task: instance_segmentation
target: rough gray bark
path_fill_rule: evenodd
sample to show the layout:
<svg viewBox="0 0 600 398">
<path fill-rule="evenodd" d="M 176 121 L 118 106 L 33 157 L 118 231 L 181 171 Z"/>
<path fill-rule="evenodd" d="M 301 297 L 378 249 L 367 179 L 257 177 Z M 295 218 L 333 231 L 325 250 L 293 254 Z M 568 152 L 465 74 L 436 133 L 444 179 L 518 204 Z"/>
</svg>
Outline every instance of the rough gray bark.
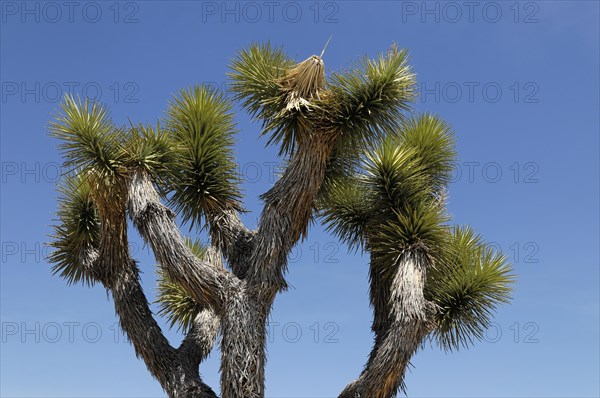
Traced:
<svg viewBox="0 0 600 398">
<path fill-rule="evenodd" d="M 245 282 L 239 287 L 235 289 L 227 304 L 227 310 L 222 318 L 221 367 L 221 393 L 224 398 L 242 397 L 255 398 L 264 397 L 264 367 L 266 362 L 265 353 L 266 323 L 271 302 L 261 302 L 255 290 Z"/>
<path fill-rule="evenodd" d="M 235 212 L 219 216 L 210 215 L 211 234 L 216 244 L 228 259 L 233 272 L 198 260 L 187 247 L 173 219 L 173 213 L 160 202 L 159 196 L 149 177 L 141 172 L 132 174 L 128 184 L 128 210 L 136 228 L 151 247 L 159 264 L 173 282 L 179 283 L 198 302 L 213 310 L 220 319 L 222 336 L 221 389 L 223 398 L 236 397 L 254 398 L 264 396 L 264 379 L 266 322 L 276 294 L 286 287 L 284 273 L 290 251 L 306 230 L 312 214 L 314 200 L 323 182 L 326 165 L 332 146 L 332 141 L 326 146 L 322 140 L 314 139 L 312 144 L 300 147 L 282 177 L 264 197 L 266 203 L 257 232 L 251 232 L 245 228 Z"/>
<path fill-rule="evenodd" d="M 425 283 L 427 259 L 417 253 L 406 253 L 398 260 L 396 272 L 391 279 L 382 277 L 376 261 L 371 261 L 371 298 L 374 310 L 373 330 L 375 335 L 375 342 L 364 369 L 359 378 L 345 387 L 338 398 L 390 398 L 395 396 L 399 388 L 404 388 L 404 376 L 412 356 L 420 346 L 430 330 L 428 320 L 433 307 L 424 297 L 423 290 Z"/>
<path fill-rule="evenodd" d="M 150 244 L 160 265 L 171 280 L 180 285 L 199 303 L 213 310 L 221 323 L 221 391 L 224 398 L 259 398 L 264 396 L 264 379 L 266 324 L 276 294 L 286 288 L 285 274 L 288 256 L 293 247 L 306 232 L 313 213 L 315 200 L 324 182 L 327 165 L 339 134 L 336 128 L 319 129 L 318 125 L 305 125 L 298 133 L 297 146 L 282 176 L 269 191 L 262 196 L 265 205 L 256 231 L 249 231 L 243 224 L 234 210 L 216 214 L 209 211 L 206 215 L 212 243 L 226 259 L 232 272 L 206 264 L 194 257 L 187 247 L 173 220 L 173 213 L 162 204 L 150 178 L 140 171 L 131 177 L 128 187 L 129 195 L 128 203 L 129 215 L 145 240 Z M 298 112 L 313 96 L 317 96 L 324 83 L 324 78 L 313 79 L 314 85 L 309 87 L 297 87 L 293 76 L 309 72 L 320 78 L 323 73 L 323 62 L 317 57 L 302 64 L 281 83 L 291 93 L 296 105 L 288 108 L 288 112 Z M 305 90 L 298 103 L 298 88 Z"/>
<path fill-rule="evenodd" d="M 264 197 L 266 205 L 257 231 L 248 231 L 234 212 L 212 220 L 211 233 L 218 246 L 209 248 L 205 262 L 197 258 L 187 247 L 173 219 L 173 213 L 161 203 L 158 193 L 148 175 L 138 171 L 131 175 L 127 184 L 127 210 L 136 227 L 153 250 L 157 260 L 170 279 L 184 287 L 205 309 L 198 314 L 193 326 L 178 349 L 171 347 L 153 317 L 139 282 L 139 270 L 128 252 L 125 219 L 125 207 L 101 211 L 102 236 L 98 250 L 91 249 L 82 254 L 82 261 L 95 277 L 112 291 L 122 328 L 131 340 L 136 351 L 170 397 L 215 397 L 214 392 L 200 380 L 198 366 L 210 351 L 220 328 L 222 334 L 221 391 L 224 398 L 242 397 L 255 398 L 264 397 L 264 378 L 266 323 L 275 295 L 285 287 L 284 274 L 289 251 L 305 232 L 312 214 L 312 204 L 322 184 L 329 152 L 323 150 L 324 144 L 316 141 L 315 145 L 302 148 L 297 152 L 283 176 Z M 407 253 L 399 259 L 393 278 L 383 278 L 372 260 L 371 267 L 371 285 L 374 320 L 375 343 L 363 373 L 340 394 L 340 398 L 390 398 L 402 386 L 404 374 L 410 359 L 430 330 L 427 321 L 431 305 L 423 296 L 427 262 L 426 258 L 415 253 Z M 235 265 L 232 273 L 224 269 L 221 253 Z"/>
<path fill-rule="evenodd" d="M 251 398 L 264 396 L 264 378 L 266 322 L 276 294 L 286 287 L 284 276 L 288 255 L 307 227 L 311 216 L 313 201 L 323 181 L 327 152 L 315 143 L 314 147 L 300 149 L 281 178 L 269 192 L 263 196 L 266 203 L 254 240 L 250 260 L 243 284 L 230 299 L 226 306 L 228 310 L 223 316 L 222 369 L 221 384 L 223 397 L 247 397 Z"/>
<path fill-rule="evenodd" d="M 201 381 L 198 368 L 200 362 L 208 353 L 214 342 L 217 332 L 216 318 L 209 312 L 204 311 L 199 315 L 192 331 L 186 337 L 180 348 L 176 349 L 170 345 L 155 320 L 149 307 L 147 299 L 140 284 L 138 267 L 130 255 L 128 244 L 124 203 L 113 205 L 112 209 L 100 208 L 101 234 L 98 249 L 88 246 L 80 255 L 81 264 L 95 280 L 101 283 L 112 293 L 116 313 L 119 318 L 121 327 L 133 345 L 137 356 L 142 358 L 151 374 L 156 378 L 170 397 L 177 398 L 191 397 L 196 398 L 211 398 L 216 396 L 213 390 Z"/>
<path fill-rule="evenodd" d="M 206 216 L 209 228 L 209 233 L 212 245 L 217 248 L 226 260 L 234 275 L 241 279 L 245 278 L 249 264 L 249 258 L 254 242 L 255 232 L 248 229 L 242 222 L 237 211 L 233 210 L 228 210 L 220 213 L 208 212 Z"/>
<path fill-rule="evenodd" d="M 264 398 L 264 379 L 266 322 L 276 294 L 285 287 L 284 273 L 289 252 L 305 231 L 311 218 L 312 204 L 321 186 L 329 153 L 318 143 L 298 150 L 283 176 L 264 197 L 266 205 L 257 231 L 247 231 L 235 213 L 212 219 L 211 233 L 220 248 L 210 247 L 203 262 L 189 250 L 173 219 L 173 213 L 163 204 L 149 176 L 141 172 L 133 173 L 127 182 L 127 210 L 136 227 L 153 250 L 159 264 L 171 279 L 185 288 L 204 308 L 197 316 L 193 326 L 177 350 L 170 345 L 153 317 L 139 281 L 139 271 L 129 252 L 125 216 L 125 203 L 104 208 L 100 207 L 101 237 L 98 249 L 90 247 L 81 254 L 81 261 L 85 268 L 112 293 L 122 328 L 132 343 L 136 352 L 170 397 L 216 397 L 215 393 L 200 379 L 198 367 L 213 347 L 219 328 L 222 334 L 221 391 L 224 398 Z M 403 377 L 410 360 L 430 330 L 427 320 L 433 307 L 424 299 L 423 292 L 428 261 L 418 253 L 406 252 L 398 261 L 393 278 L 382 277 L 375 261 L 371 262 L 371 298 L 374 310 L 375 343 L 364 370 L 356 381 L 349 384 L 339 398 L 392 398 L 403 384 Z M 233 273 L 225 269 L 222 260 L 223 256 L 237 263 Z M 238 243 L 243 247 L 234 250 L 229 247 Z"/>
<path fill-rule="evenodd" d="M 149 177 L 141 172 L 136 172 L 131 177 L 128 184 L 128 207 L 129 215 L 143 238 L 151 247 L 156 259 L 170 280 L 180 285 L 200 304 L 214 309 L 217 314 L 221 312 L 226 294 L 239 280 L 224 268 L 220 267 L 215 267 L 197 258 L 187 246 L 174 220 L 175 214 L 160 202 L 159 196 Z"/>
</svg>

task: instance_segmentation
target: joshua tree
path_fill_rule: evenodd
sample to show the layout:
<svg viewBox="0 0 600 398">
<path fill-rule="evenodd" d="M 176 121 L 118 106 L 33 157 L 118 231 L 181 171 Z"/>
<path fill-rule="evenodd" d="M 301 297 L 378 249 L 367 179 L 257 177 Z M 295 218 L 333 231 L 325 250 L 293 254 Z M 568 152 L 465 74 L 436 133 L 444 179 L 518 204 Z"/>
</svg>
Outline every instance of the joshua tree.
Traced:
<svg viewBox="0 0 600 398">
<path fill-rule="evenodd" d="M 321 53 L 297 64 L 280 49 L 265 43 L 240 51 L 232 62 L 230 76 L 233 96 L 261 123 L 269 144 L 277 145 L 284 163 L 279 180 L 261 197 L 265 204 L 256 230 L 246 228 L 239 217 L 243 210 L 232 148 L 236 132 L 231 105 L 224 94 L 203 86 L 182 90 L 169 104 L 165 116 L 155 125 L 116 126 L 103 106 L 67 96 L 60 113 L 50 125 L 51 134 L 59 140 L 69 173 L 62 184 L 57 225 L 52 239 L 54 271 L 71 283 L 101 284 L 112 293 L 116 313 L 136 352 L 170 397 L 216 397 L 214 391 L 200 380 L 199 367 L 220 334 L 222 397 L 264 397 L 265 328 L 275 296 L 285 290 L 288 253 L 306 234 L 310 222 L 316 218 L 353 250 L 365 250 L 370 256 L 370 295 L 373 312 L 374 346 L 361 375 L 341 392 L 340 397 L 392 397 L 397 393 L 412 355 L 429 338 L 447 350 L 456 349 L 482 337 L 497 304 L 508 301 L 512 277 L 509 263 L 469 228 L 451 226 L 445 209 L 446 191 L 455 154 L 451 128 L 433 114 L 411 115 L 411 103 L 415 95 L 415 77 L 407 63 L 407 52 L 394 47 L 374 59 L 365 59 L 344 72 L 326 75 Z M 128 217 L 153 252 L 157 262 L 160 312 L 186 334 L 179 348 L 171 346 L 155 320 L 141 286 L 138 268 L 129 251 L 127 224 Z M 206 227 L 211 241 L 204 245 L 182 236 L 175 215 L 184 223 Z"/>
</svg>

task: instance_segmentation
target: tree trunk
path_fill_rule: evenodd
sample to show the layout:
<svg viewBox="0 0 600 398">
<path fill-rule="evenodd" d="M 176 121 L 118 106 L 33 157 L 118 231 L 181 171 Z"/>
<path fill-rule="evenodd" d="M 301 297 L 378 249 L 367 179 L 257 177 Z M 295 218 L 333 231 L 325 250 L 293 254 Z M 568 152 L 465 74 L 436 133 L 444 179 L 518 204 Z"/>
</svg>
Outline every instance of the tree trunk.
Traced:
<svg viewBox="0 0 600 398">
<path fill-rule="evenodd" d="M 265 348 L 267 319 L 273 300 L 266 297 L 244 283 L 229 296 L 226 306 L 227 310 L 222 318 L 221 365 L 221 392 L 223 398 L 259 398 L 264 397 L 264 369 L 266 361 Z"/>
<path fill-rule="evenodd" d="M 377 279 L 373 280 L 371 288 L 375 286 L 387 285 L 389 292 L 383 296 L 387 298 L 387 302 L 374 305 L 375 312 L 374 321 L 375 342 L 364 370 L 357 380 L 350 383 L 340 394 L 338 398 L 390 398 L 395 396 L 399 388 L 404 389 L 404 376 L 411 358 L 421 345 L 429 331 L 428 316 L 431 306 L 425 299 L 423 293 L 426 272 L 427 260 L 417 253 L 406 253 L 398 261 L 396 272 L 389 284 Z M 371 267 L 377 267 L 376 262 L 372 262 Z"/>
</svg>

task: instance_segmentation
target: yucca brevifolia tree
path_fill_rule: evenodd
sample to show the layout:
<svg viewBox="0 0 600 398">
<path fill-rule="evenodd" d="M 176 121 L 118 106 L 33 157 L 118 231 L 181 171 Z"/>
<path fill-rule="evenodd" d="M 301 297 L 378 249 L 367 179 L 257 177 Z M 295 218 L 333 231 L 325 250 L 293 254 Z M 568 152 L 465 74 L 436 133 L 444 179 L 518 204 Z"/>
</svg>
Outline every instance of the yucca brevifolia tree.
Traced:
<svg viewBox="0 0 600 398">
<path fill-rule="evenodd" d="M 322 57 L 313 56 L 297 64 L 281 50 L 268 45 L 252 45 L 234 58 L 230 75 L 234 97 L 261 123 L 269 144 L 277 145 L 285 166 L 277 183 L 261 197 L 265 204 L 256 230 L 246 229 L 239 216 L 243 210 L 232 148 L 236 131 L 230 104 L 224 95 L 204 86 L 183 90 L 172 99 L 162 120 L 154 126 L 115 126 L 101 105 L 68 97 L 49 129 L 60 141 L 66 164 L 72 169 L 61 187 L 59 218 L 52 241 L 54 271 L 72 283 L 102 284 L 112 295 L 120 324 L 147 367 L 170 397 L 215 397 L 214 391 L 200 380 L 199 367 L 220 334 L 222 397 L 264 397 L 265 336 L 267 319 L 276 294 L 286 289 L 287 258 L 294 245 L 306 234 L 310 221 L 318 217 L 343 241 L 370 254 L 370 287 L 375 343 L 363 372 L 341 392 L 342 397 L 392 397 L 401 385 L 410 358 L 427 338 L 433 338 L 445 349 L 455 349 L 481 337 L 497 304 L 507 301 L 511 279 L 509 265 L 468 228 L 449 226 L 445 208 L 446 188 L 455 154 L 452 135 L 446 124 L 433 115 L 412 116 L 410 104 L 415 95 L 415 78 L 408 65 L 406 52 L 395 48 L 326 79 Z M 156 323 L 140 283 L 139 270 L 128 248 L 128 217 L 154 253 L 158 266 L 160 313 L 186 333 L 180 347 L 172 347 Z M 204 246 L 181 235 L 175 215 L 184 223 L 206 227 L 211 241 Z"/>
</svg>

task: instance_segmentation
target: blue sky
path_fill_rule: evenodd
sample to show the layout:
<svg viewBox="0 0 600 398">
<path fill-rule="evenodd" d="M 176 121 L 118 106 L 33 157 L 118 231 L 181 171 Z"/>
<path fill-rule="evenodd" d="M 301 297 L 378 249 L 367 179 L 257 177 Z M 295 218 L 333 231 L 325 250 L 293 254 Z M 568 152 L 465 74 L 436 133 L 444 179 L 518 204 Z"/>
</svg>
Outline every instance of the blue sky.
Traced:
<svg viewBox="0 0 600 398">
<path fill-rule="evenodd" d="M 61 158 L 45 126 L 58 108 L 57 99 L 66 92 L 93 97 L 108 105 L 116 122 L 153 122 L 162 115 L 171 96 L 179 89 L 204 82 L 227 89 L 226 71 L 234 52 L 253 42 L 272 41 L 300 60 L 319 52 L 329 37 L 333 36 L 324 59 L 328 71 L 341 70 L 364 55 L 374 56 L 394 43 L 409 50 L 421 93 L 414 109 L 438 113 L 455 128 L 459 158 L 450 193 L 450 210 L 457 224 L 469 224 L 508 254 L 518 277 L 512 304 L 500 308 L 485 340 L 468 350 L 448 354 L 428 345 L 415 356 L 407 381 L 409 396 L 430 397 L 599 396 L 599 387 L 599 21 L 598 1 L 394 2 L 177 2 L 156 1 L 0 2 L 1 108 L 1 323 L 0 395 L 8 397 L 158 397 L 164 394 L 118 331 L 111 299 L 102 288 L 67 287 L 64 281 L 52 275 L 44 256 L 56 206 L 56 190 Z M 361 371 L 371 345 L 366 258 L 351 254 L 318 225 L 313 227 L 307 240 L 294 251 L 289 269 L 290 291 L 278 297 L 272 314 L 267 371 L 267 397 L 332 397 Z M 236 106 L 239 132 L 236 146 L 249 212 L 243 220 L 254 228 L 261 206 L 257 196 L 272 185 L 277 152 L 258 137 L 259 126 Z M 146 293 L 154 297 L 154 261 L 135 234 L 131 246 L 141 265 Z M 218 353 L 200 367 L 205 381 L 218 389 Z M 182 336 L 164 327 L 175 344 Z"/>
</svg>

